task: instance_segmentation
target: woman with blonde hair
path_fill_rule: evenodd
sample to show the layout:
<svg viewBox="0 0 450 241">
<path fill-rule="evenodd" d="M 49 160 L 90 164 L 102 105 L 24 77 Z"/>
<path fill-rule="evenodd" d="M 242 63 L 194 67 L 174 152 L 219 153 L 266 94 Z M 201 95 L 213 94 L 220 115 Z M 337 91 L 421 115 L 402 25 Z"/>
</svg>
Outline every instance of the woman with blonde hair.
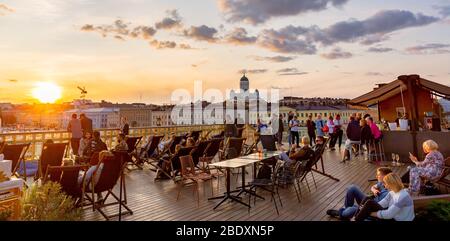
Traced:
<svg viewBox="0 0 450 241">
<path fill-rule="evenodd" d="M 387 196 L 377 203 L 373 200 L 369 200 L 363 204 L 363 206 L 354 219 L 357 221 L 361 221 L 366 220 L 369 216 L 377 219 L 384 220 L 407 221 L 411 221 L 415 219 L 413 201 L 407 189 L 405 189 L 400 177 L 394 173 L 390 173 L 383 178 L 383 182 L 385 187 L 390 191 Z"/>
<path fill-rule="evenodd" d="M 422 145 L 424 153 L 426 154 L 424 161 L 419 162 L 417 158 L 410 153 L 409 158 L 416 166 L 409 169 L 409 171 L 402 178 L 403 181 L 409 181 L 409 187 L 410 191 L 413 196 L 418 194 L 420 190 L 421 184 L 421 178 L 424 178 L 430 181 L 433 181 L 441 176 L 445 166 L 444 159 L 443 155 L 438 151 L 439 146 L 435 141 L 431 140 L 427 140 Z"/>
</svg>

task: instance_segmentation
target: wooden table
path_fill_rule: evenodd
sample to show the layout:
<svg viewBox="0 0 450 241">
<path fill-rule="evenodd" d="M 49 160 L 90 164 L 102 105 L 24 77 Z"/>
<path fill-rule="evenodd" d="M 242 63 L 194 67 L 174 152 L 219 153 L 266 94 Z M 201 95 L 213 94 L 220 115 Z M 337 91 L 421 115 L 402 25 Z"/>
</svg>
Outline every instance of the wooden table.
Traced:
<svg viewBox="0 0 450 241">
<path fill-rule="evenodd" d="M 13 213 L 12 212 L 11 219 L 14 220 L 19 220 L 21 211 L 20 206 L 20 201 L 22 194 L 22 189 L 24 182 L 22 179 L 12 177 L 11 180 L 0 183 L 0 210 L 8 209 L 12 209 Z"/>
</svg>

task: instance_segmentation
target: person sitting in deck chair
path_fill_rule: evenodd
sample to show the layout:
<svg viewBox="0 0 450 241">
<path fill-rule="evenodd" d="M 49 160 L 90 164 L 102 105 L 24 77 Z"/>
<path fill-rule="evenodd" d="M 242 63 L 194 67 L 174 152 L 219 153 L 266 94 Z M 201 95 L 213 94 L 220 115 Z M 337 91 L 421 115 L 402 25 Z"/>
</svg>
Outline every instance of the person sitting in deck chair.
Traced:
<svg viewBox="0 0 450 241">
<path fill-rule="evenodd" d="M 362 192 L 360 188 L 355 185 L 350 185 L 347 190 L 343 207 L 338 210 L 331 209 L 327 211 L 327 214 L 333 217 L 337 217 L 343 220 L 349 220 L 354 217 L 358 210 L 360 205 L 364 203 L 369 199 L 372 199 L 377 202 L 381 201 L 389 192 L 385 187 L 383 183 L 383 178 L 390 173 L 392 173 L 391 169 L 387 167 L 381 167 L 376 170 L 377 183 L 370 188 L 372 195 L 369 196 Z"/>
<path fill-rule="evenodd" d="M 409 159 L 415 164 L 415 167 L 408 167 L 409 171 L 405 173 L 402 177 L 402 181 L 405 183 L 409 183 L 409 189 L 412 196 L 416 196 L 419 194 L 422 183 L 422 178 L 432 181 L 439 178 L 442 174 L 444 170 L 445 166 L 444 158 L 441 152 L 439 152 L 439 146 L 434 140 L 428 140 L 422 143 L 423 150 L 426 155 L 424 161 L 419 162 L 417 158 L 410 153 Z"/>
<path fill-rule="evenodd" d="M 128 151 L 129 148 L 126 141 L 126 135 L 122 133 L 121 132 L 118 136 L 118 144 L 114 147 L 114 151 Z"/>
<path fill-rule="evenodd" d="M 101 162 L 104 158 L 114 156 L 111 152 L 104 150 L 99 153 L 99 160 L 101 164 L 99 165 L 94 165 L 89 168 L 86 172 L 85 177 L 85 181 L 86 186 L 91 185 L 92 185 L 92 180 L 95 187 L 100 177 L 103 167 L 104 164 Z M 103 201 L 103 197 L 101 193 L 100 192 L 97 196 L 97 202 L 101 202 Z M 82 185 L 83 180 L 83 176 L 84 175 L 80 174 L 78 180 L 78 185 Z"/>
<path fill-rule="evenodd" d="M 294 173 L 292 173 L 292 168 L 297 161 L 303 161 L 309 159 L 313 155 L 313 151 L 310 147 L 309 137 L 303 136 L 301 141 L 302 147 L 300 148 L 296 147 L 296 144 L 292 144 L 292 147 L 289 153 L 284 152 L 279 155 L 279 158 L 284 161 L 283 168 L 281 169 L 281 173 L 279 181 L 282 184 L 289 184 L 293 182 Z"/>
</svg>

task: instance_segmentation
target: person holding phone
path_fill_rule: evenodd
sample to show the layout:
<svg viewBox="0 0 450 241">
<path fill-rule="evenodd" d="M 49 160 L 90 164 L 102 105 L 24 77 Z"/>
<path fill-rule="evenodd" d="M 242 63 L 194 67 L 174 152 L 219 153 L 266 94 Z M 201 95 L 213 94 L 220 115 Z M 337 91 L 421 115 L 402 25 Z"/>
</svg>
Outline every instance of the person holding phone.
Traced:
<svg viewBox="0 0 450 241">
<path fill-rule="evenodd" d="M 411 161 L 415 164 L 415 167 L 411 167 L 407 173 L 402 177 L 402 181 L 407 182 L 409 178 L 409 190 L 413 196 L 418 195 L 422 184 L 422 178 L 432 181 L 440 177 L 441 176 L 445 166 L 443 155 L 438 151 L 439 146 L 435 141 L 431 140 L 427 140 L 422 145 L 424 153 L 426 154 L 424 161 L 420 162 L 418 160 L 413 154 L 409 153 L 409 157 Z"/>
</svg>

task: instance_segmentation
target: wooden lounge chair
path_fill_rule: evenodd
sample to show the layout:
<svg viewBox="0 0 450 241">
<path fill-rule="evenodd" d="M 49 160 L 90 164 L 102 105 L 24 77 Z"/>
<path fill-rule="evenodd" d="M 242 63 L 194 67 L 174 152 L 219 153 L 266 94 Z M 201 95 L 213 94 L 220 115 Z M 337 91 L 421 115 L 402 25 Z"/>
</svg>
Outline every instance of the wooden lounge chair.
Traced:
<svg viewBox="0 0 450 241">
<path fill-rule="evenodd" d="M 178 190 L 177 196 L 177 200 L 179 199 L 181 191 L 184 186 L 190 185 L 194 185 L 194 195 L 196 192 L 197 196 L 197 206 L 199 206 L 199 193 L 198 186 L 200 181 L 204 181 L 211 180 L 212 176 L 209 174 L 202 172 L 200 172 L 196 171 L 196 168 L 193 161 L 192 156 L 188 155 L 184 156 L 180 156 L 179 158 L 181 166 L 181 179 L 178 184 L 179 185 Z M 211 191 L 213 194 L 213 187 L 211 183 Z"/>
<path fill-rule="evenodd" d="M 314 184 L 317 190 L 317 187 L 312 169 L 313 166 L 320 160 L 321 156 L 322 155 L 318 156 L 312 151 L 308 159 L 305 160 L 300 162 L 301 163 L 296 171 L 298 178 L 296 178 L 299 189 L 300 187 L 299 182 L 301 182 L 305 180 L 307 184 L 308 190 L 311 191 L 309 185 L 307 178 L 306 177 L 310 172 L 313 179 Z"/>
<path fill-rule="evenodd" d="M 200 159 L 200 158 L 205 156 L 205 151 L 212 141 L 210 140 L 206 141 L 200 141 L 192 151 L 190 154 L 191 154 L 193 161 L 195 166 L 198 166 Z"/>
<path fill-rule="evenodd" d="M 181 170 L 181 167 L 179 157 L 181 156 L 190 155 L 190 153 L 193 149 L 195 147 L 182 147 L 179 151 L 172 155 L 167 159 L 161 159 L 160 161 L 160 165 L 157 165 L 157 174 L 155 180 L 160 179 L 161 179 L 161 175 L 171 179 L 176 183 L 177 181 L 176 177 L 177 173 Z"/>
<path fill-rule="evenodd" d="M 130 157 L 129 159 L 128 157 L 128 163 L 135 166 L 139 169 L 142 170 L 141 161 L 138 154 L 137 153 L 137 148 L 142 138 L 142 136 L 138 136 L 140 137 L 127 137 L 126 142 L 128 147 L 128 151 L 127 151 Z"/>
<path fill-rule="evenodd" d="M 263 148 L 264 149 L 268 151 L 277 151 L 276 143 L 276 139 L 275 139 L 274 135 L 260 135 L 260 137 L 259 137 L 262 144 Z"/>
<path fill-rule="evenodd" d="M 102 159 L 97 166 L 97 169 L 92 176 L 92 180 L 94 179 L 101 164 L 104 164 L 100 174 L 97 184 L 90 180 L 85 181 L 89 183 L 86 186 L 86 192 L 89 192 L 92 196 L 86 195 L 87 200 L 90 201 L 93 206 L 94 211 L 96 210 L 100 212 L 103 217 L 107 220 L 120 215 L 133 214 L 133 211 L 127 206 L 125 201 L 120 199 L 113 191 L 114 187 L 118 182 L 123 174 L 124 169 L 126 164 L 126 160 L 122 158 L 123 153 L 119 152 L 113 152 L 114 156 L 109 156 Z M 107 215 L 103 208 L 114 205 L 121 206 L 126 209 L 124 212 L 111 215 Z M 95 203 L 95 195 L 103 192 L 107 192 L 104 201 L 100 203 Z M 107 203 L 109 195 L 113 197 L 114 201 Z M 124 188 L 124 182 L 122 182 L 122 188 Z"/>
<path fill-rule="evenodd" d="M 450 157 L 447 157 L 445 161 L 445 165 L 444 170 L 442 174 L 434 183 L 442 186 L 445 187 L 447 193 L 448 193 L 448 189 L 450 186 L 450 179 L 448 179 L 448 177 L 450 174 Z"/>
<path fill-rule="evenodd" d="M 26 144 L 6 144 L 3 148 L 4 159 L 9 160 L 11 160 L 12 163 L 11 168 L 11 174 L 20 177 L 24 178 L 25 182 L 27 180 L 27 176 L 25 162 L 25 155 L 30 146 L 30 142 Z M 18 170 L 21 165 L 23 168 L 23 175 L 20 175 L 19 171 Z"/>
<path fill-rule="evenodd" d="M 154 157 L 158 155 L 159 153 L 158 145 L 163 138 L 165 136 L 161 135 L 154 135 L 156 136 L 152 136 L 151 138 L 145 147 L 145 148 L 142 149 L 141 152 L 140 158 L 143 158 L 145 163 L 146 162 L 150 164 L 151 164 L 155 161 Z"/>
<path fill-rule="evenodd" d="M 196 143 L 199 139 L 202 132 L 202 130 L 193 130 L 195 131 L 191 131 L 188 135 L 188 137 L 194 138 L 193 139 Z"/>
<path fill-rule="evenodd" d="M 217 138 L 215 139 L 211 139 L 209 144 L 204 152 L 204 156 L 199 158 L 199 162 L 201 162 L 203 167 L 202 170 L 207 173 L 210 173 L 210 169 L 208 164 L 211 163 L 214 158 L 219 152 L 221 144 L 223 141 L 223 139 Z"/>
<path fill-rule="evenodd" d="M 223 159 L 230 159 L 235 158 L 241 156 L 244 144 L 246 139 L 244 138 L 238 138 L 230 137 L 232 138 L 228 138 L 228 141 L 225 146 Z"/>
<path fill-rule="evenodd" d="M 36 174 L 36 179 L 41 178 L 46 172 L 47 167 L 50 166 L 62 166 L 65 152 L 68 146 L 68 143 L 44 143 L 43 147 L 39 162 L 38 171 Z"/>
<path fill-rule="evenodd" d="M 82 181 L 80 185 L 79 181 L 80 171 L 86 171 L 90 167 L 87 165 L 76 165 L 74 166 L 49 166 L 47 169 L 45 174 L 43 178 L 44 183 L 48 181 L 56 182 L 60 184 L 63 192 L 72 197 L 77 205 L 82 205 L 85 191 L 85 172 L 82 175 Z"/>
</svg>

